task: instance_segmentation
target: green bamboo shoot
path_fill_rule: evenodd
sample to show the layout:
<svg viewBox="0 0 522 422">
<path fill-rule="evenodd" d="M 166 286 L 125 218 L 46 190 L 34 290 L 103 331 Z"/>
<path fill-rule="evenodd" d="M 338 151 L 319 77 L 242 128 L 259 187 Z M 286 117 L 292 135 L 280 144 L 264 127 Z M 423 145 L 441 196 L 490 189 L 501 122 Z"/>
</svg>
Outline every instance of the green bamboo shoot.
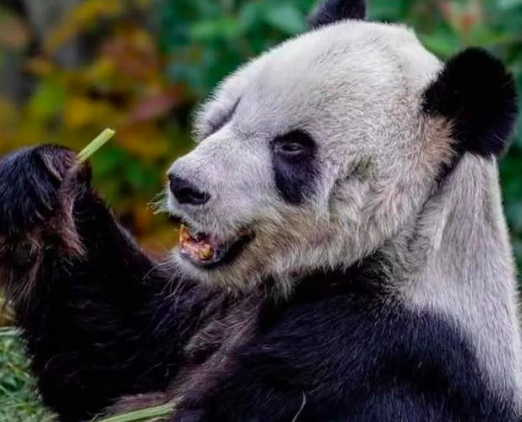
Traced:
<svg viewBox="0 0 522 422">
<path fill-rule="evenodd" d="M 91 157 L 101 148 L 114 136 L 116 132 L 111 129 L 106 129 L 84 149 L 79 153 L 78 158 L 80 163 L 84 163 L 86 161 Z"/>
</svg>

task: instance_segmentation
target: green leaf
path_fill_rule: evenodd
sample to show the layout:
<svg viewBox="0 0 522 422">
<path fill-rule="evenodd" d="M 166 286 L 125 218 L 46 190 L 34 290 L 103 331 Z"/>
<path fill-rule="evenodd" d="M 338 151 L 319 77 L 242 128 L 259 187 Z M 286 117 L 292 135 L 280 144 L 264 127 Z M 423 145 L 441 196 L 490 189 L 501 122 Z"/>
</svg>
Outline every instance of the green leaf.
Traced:
<svg viewBox="0 0 522 422">
<path fill-rule="evenodd" d="M 500 9 L 510 9 L 522 5 L 522 0 L 498 0 L 498 5 Z"/>
<path fill-rule="evenodd" d="M 307 29 L 305 17 L 298 8 L 290 3 L 281 3 L 266 9 L 265 19 L 267 23 L 276 28 L 281 30 L 286 33 L 293 35 L 301 33 Z"/>
<path fill-rule="evenodd" d="M 447 58 L 458 52 L 462 47 L 460 41 L 450 34 L 441 32 L 441 33 L 431 35 L 423 34 L 419 34 L 419 38 L 426 47 L 426 48 L 442 58 Z"/>
<path fill-rule="evenodd" d="M 399 20 L 404 14 L 405 8 L 405 4 L 404 0 L 396 0 L 392 1 L 388 0 L 376 0 L 371 3 L 371 7 L 369 7 L 369 12 L 371 20 L 390 20 L 394 21 Z"/>
<path fill-rule="evenodd" d="M 244 23 L 246 28 L 251 29 L 260 25 L 263 21 L 266 13 L 267 7 L 267 3 L 263 2 L 249 2 L 244 4 L 240 11 L 239 18 Z"/>
<path fill-rule="evenodd" d="M 211 41 L 217 39 L 229 39 L 236 38 L 243 34 L 244 31 L 244 27 L 240 20 L 229 18 L 223 18 L 219 19 L 202 21 L 193 26 L 190 32 L 193 39 L 200 41 Z"/>
<path fill-rule="evenodd" d="M 63 81 L 59 78 L 53 77 L 44 81 L 37 87 L 36 91 L 29 104 L 29 112 L 34 120 L 44 120 L 51 119 L 61 111 L 62 111 L 67 98 L 67 90 Z"/>
</svg>

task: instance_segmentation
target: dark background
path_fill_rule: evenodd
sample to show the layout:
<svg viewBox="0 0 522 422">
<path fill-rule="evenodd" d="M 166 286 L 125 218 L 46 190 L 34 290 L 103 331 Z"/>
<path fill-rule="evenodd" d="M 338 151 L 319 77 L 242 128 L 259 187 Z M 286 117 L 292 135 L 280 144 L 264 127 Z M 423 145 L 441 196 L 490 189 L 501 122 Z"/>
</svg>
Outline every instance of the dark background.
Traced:
<svg viewBox="0 0 522 422">
<path fill-rule="evenodd" d="M 173 245 L 177 236 L 164 217 L 155 216 L 149 204 L 162 188 L 165 170 L 172 161 L 191 147 L 191 116 L 196 105 L 206 97 L 218 81 L 249 59 L 283 40 L 306 30 L 306 16 L 316 0 L 0 0 L 0 155 L 23 146 L 47 142 L 61 143 L 79 151 L 107 126 L 118 130 L 118 137 L 92 158 L 96 184 L 125 223 L 150 250 L 160 252 Z M 400 22 L 413 26 L 426 46 L 443 59 L 468 46 L 484 46 L 507 62 L 522 86 L 522 0 L 369 0 L 371 18 L 379 21 Z M 30 396 L 30 380 L 25 370 L 26 364 L 11 330 L 0 331 L 0 421 L 42 421 L 46 416 Z M 522 264 L 522 130 L 501 166 L 506 208 L 518 261 Z"/>
</svg>

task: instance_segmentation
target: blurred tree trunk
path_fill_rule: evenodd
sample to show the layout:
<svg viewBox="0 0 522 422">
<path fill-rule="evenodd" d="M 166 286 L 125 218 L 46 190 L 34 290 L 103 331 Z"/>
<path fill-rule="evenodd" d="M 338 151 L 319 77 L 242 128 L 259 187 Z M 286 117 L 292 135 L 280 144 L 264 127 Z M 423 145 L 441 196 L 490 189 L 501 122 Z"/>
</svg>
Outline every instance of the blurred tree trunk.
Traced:
<svg viewBox="0 0 522 422">
<path fill-rule="evenodd" d="M 0 69 L 0 93 L 13 100 L 17 103 L 21 103 L 22 97 L 25 97 L 24 92 L 27 85 L 20 79 L 20 73 L 23 67 L 24 55 L 20 52 L 3 51 L 3 63 Z"/>
<path fill-rule="evenodd" d="M 53 31 L 63 20 L 82 0 L 23 0 L 25 7 L 28 19 L 35 31 L 36 35 L 40 42 L 41 46 Z M 79 41 L 72 41 L 63 47 L 59 52 L 56 58 L 62 65 L 68 66 L 72 66 L 76 65 L 80 62 L 81 56 Z"/>
<path fill-rule="evenodd" d="M 4 32 L 3 37 L 3 42 L 0 43 L 2 64 L 0 67 L 0 94 L 4 95 L 13 100 L 19 104 L 21 102 L 27 87 L 27 83 L 19 76 L 22 71 L 26 53 L 27 41 L 30 35 L 27 27 L 21 28 L 21 19 L 24 19 L 26 15 L 24 4 L 18 0 L 0 0 L 1 11 L 7 11 L 8 15 L 4 14 L 1 24 Z M 23 39 L 27 35 L 27 40 L 20 40 L 21 35 Z M 6 43 L 6 37 L 9 38 Z"/>
</svg>

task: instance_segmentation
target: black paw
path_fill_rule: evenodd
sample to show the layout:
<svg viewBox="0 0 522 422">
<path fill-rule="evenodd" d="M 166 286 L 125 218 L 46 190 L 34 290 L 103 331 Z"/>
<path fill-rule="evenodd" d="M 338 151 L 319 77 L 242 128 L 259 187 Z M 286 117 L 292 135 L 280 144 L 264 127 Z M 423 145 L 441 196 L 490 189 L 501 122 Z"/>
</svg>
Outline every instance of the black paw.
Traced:
<svg viewBox="0 0 522 422">
<path fill-rule="evenodd" d="M 43 224 L 59 210 L 63 198 L 62 189 L 64 181 L 71 180 L 70 172 L 77 166 L 77 155 L 72 151 L 61 147 L 44 145 L 28 149 L 21 150 L 5 157 L 0 160 L 0 236 L 17 235 L 31 230 Z M 90 179 L 90 175 L 83 174 L 83 182 L 78 179 L 76 183 L 80 184 Z M 77 173 L 85 173 L 89 171 L 84 169 Z M 68 188 L 69 195 L 75 189 Z"/>
</svg>

